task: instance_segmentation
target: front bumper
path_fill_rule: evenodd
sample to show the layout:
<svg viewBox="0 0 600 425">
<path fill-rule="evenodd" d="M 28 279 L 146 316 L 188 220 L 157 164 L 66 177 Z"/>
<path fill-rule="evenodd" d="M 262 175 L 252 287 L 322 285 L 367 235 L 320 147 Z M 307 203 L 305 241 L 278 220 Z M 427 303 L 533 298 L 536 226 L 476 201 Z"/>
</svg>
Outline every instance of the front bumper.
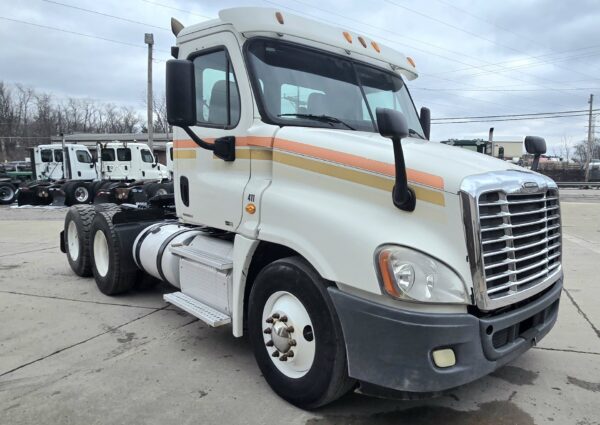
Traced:
<svg viewBox="0 0 600 425">
<path fill-rule="evenodd" d="M 562 278 L 535 300 L 506 313 L 480 318 L 470 314 L 431 314 L 393 309 L 341 291 L 332 287 L 328 289 L 340 319 L 345 339 L 350 376 L 369 386 L 401 391 L 421 393 L 442 391 L 468 383 L 488 374 L 522 354 L 548 333 L 556 321 L 562 285 Z M 455 352 L 456 365 L 446 368 L 439 368 L 433 363 L 432 350 L 450 348 Z"/>
</svg>

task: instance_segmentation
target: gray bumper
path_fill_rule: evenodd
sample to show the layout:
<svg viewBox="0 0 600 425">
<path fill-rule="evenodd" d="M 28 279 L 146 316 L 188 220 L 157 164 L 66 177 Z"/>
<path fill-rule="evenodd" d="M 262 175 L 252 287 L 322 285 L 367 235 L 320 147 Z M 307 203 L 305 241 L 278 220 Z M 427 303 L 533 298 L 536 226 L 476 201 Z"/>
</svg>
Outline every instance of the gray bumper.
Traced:
<svg viewBox="0 0 600 425">
<path fill-rule="evenodd" d="M 561 279 L 540 297 L 509 312 L 483 318 L 468 314 L 427 314 L 394 309 L 342 292 L 333 286 L 329 290 L 342 325 L 348 359 L 349 375 L 363 383 L 394 390 L 412 392 L 432 392 L 441 391 L 467 383 L 486 375 L 522 354 L 548 333 L 556 321 L 562 285 Z M 440 348 L 452 348 L 456 356 L 456 365 L 445 369 L 436 367 L 432 359 L 432 351 Z"/>
</svg>

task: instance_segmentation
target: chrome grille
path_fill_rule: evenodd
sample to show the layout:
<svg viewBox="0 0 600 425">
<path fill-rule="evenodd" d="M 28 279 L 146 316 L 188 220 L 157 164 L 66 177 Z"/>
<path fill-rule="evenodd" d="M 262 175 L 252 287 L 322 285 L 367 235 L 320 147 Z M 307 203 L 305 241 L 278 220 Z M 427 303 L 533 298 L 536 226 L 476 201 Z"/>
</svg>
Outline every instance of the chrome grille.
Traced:
<svg viewBox="0 0 600 425">
<path fill-rule="evenodd" d="M 507 194 L 502 191 L 485 192 L 479 196 L 478 208 L 480 223 L 480 238 L 482 247 L 484 275 L 487 288 L 487 294 L 490 299 L 501 297 L 524 290 L 536 285 L 546 279 L 561 263 L 560 213 L 557 190 L 547 190 L 541 193 L 529 194 Z"/>
</svg>

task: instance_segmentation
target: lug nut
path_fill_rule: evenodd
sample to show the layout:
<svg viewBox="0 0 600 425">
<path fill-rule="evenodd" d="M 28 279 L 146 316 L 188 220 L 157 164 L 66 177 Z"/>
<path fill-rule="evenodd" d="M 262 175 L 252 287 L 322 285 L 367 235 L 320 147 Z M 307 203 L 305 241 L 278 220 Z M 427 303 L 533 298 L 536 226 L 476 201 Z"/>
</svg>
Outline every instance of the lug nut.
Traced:
<svg viewBox="0 0 600 425">
<path fill-rule="evenodd" d="M 290 351 L 286 353 L 286 357 L 289 358 L 293 358 L 294 356 L 294 352 L 290 350 Z"/>
<path fill-rule="evenodd" d="M 273 319 L 272 317 L 268 317 L 266 320 L 266 323 L 270 323 L 269 324 L 273 323 Z"/>
<path fill-rule="evenodd" d="M 288 321 L 288 317 L 285 315 L 284 315 L 280 317 L 280 321 L 285 323 L 286 322 Z"/>
<path fill-rule="evenodd" d="M 277 313 L 275 313 L 270 316 L 274 319 L 279 319 L 280 317 L 281 316 Z"/>
<path fill-rule="evenodd" d="M 272 333 L 272 329 L 271 328 L 267 328 L 262 331 L 266 334 L 270 334 Z"/>
<path fill-rule="evenodd" d="M 289 341 L 289 345 L 292 346 L 296 346 L 297 344 L 296 340 L 292 339 Z"/>
<path fill-rule="evenodd" d="M 283 355 L 280 357 L 279 358 L 280 361 L 287 361 L 287 355 L 283 354 L 285 355 Z"/>
<path fill-rule="evenodd" d="M 292 333 L 294 332 L 294 327 L 292 326 L 290 326 L 286 328 L 287 332 Z"/>
<path fill-rule="evenodd" d="M 270 340 L 266 342 L 266 346 L 268 347 L 272 347 L 274 344 L 275 343 L 271 340 Z"/>
<path fill-rule="evenodd" d="M 279 351 L 275 350 L 277 351 L 275 351 L 272 353 L 272 357 L 279 357 L 280 355 Z"/>
</svg>

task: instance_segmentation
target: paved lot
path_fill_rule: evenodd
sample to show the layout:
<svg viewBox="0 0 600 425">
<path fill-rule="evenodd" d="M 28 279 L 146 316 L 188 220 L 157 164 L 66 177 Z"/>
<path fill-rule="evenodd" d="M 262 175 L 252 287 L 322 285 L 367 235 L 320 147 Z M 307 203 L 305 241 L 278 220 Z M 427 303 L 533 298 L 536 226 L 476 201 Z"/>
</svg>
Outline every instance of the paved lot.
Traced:
<svg viewBox="0 0 600 425">
<path fill-rule="evenodd" d="M 600 289 L 598 274 L 600 257 L 600 199 L 582 199 L 573 191 L 564 196 L 563 212 L 566 289 L 562 299 L 559 320 L 554 330 L 540 345 L 493 375 L 455 390 L 437 399 L 407 402 L 376 399 L 354 394 L 315 412 L 305 412 L 287 404 L 271 392 L 256 366 L 247 339 L 233 339 L 228 327 L 212 329 L 186 314 L 167 306 L 162 300 L 163 287 L 113 298 L 99 294 L 92 279 L 77 278 L 71 273 L 64 255 L 58 251 L 58 233 L 62 226 L 64 210 L 0 209 L 0 424 L 255 424 L 479 424 L 484 425 L 523 424 L 600 424 Z"/>
</svg>

